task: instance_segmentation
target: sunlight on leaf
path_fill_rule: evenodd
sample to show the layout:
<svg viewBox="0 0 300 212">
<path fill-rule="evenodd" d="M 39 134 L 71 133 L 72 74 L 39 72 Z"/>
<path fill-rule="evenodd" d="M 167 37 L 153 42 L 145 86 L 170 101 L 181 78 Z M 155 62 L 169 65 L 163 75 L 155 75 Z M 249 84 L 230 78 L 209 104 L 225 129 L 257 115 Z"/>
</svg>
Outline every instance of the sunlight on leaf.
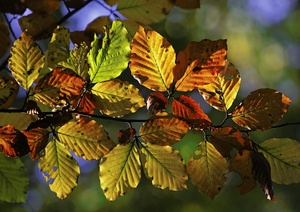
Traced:
<svg viewBox="0 0 300 212">
<path fill-rule="evenodd" d="M 24 31 L 19 38 L 15 41 L 13 46 L 11 49 L 11 55 L 8 62 L 8 65 L 11 70 L 13 75 L 18 83 L 25 89 L 29 89 L 32 84 L 38 77 L 40 71 L 44 65 L 44 56 L 39 46 L 33 41 L 32 37 L 28 35 L 27 31 Z"/>
<path fill-rule="evenodd" d="M 45 149 L 45 155 L 40 158 L 38 165 L 46 180 L 49 184 L 50 190 L 56 193 L 58 198 L 63 199 L 67 197 L 73 190 L 77 186 L 78 182 L 78 178 L 80 173 L 80 168 L 77 162 L 63 144 L 56 140 L 51 140 L 48 144 Z"/>
<path fill-rule="evenodd" d="M 102 42 L 102 47 L 100 43 L 99 44 L 100 39 L 95 35 L 94 40 L 91 45 L 91 49 L 87 56 L 88 62 L 90 66 L 89 72 L 91 82 L 93 83 L 102 82 L 108 80 L 113 79 L 117 77 L 127 68 L 129 59 L 130 47 L 130 43 L 127 36 L 128 32 L 120 20 L 115 20 L 112 24 L 111 28 L 107 27 L 104 28 L 104 36 Z"/>
<path fill-rule="evenodd" d="M 92 89 L 92 94 L 94 94 L 95 104 L 96 106 L 103 114 L 115 117 L 119 117 L 123 116 L 127 114 L 136 112 L 137 110 L 145 105 L 144 99 L 137 88 L 133 85 L 128 83 L 128 82 L 117 79 L 114 79 L 109 81 L 97 83 Z"/>
<path fill-rule="evenodd" d="M 1 20 L 0 21 L 0 41 L 1 39 L 0 48 L 0 57 L 1 59 L 3 55 L 9 50 L 11 41 L 10 36 L 9 30 L 7 25 Z"/>
<path fill-rule="evenodd" d="M 112 201 L 117 199 L 118 197 L 123 196 L 128 193 L 131 189 L 136 188 L 140 181 L 141 177 L 141 165 L 138 150 L 134 143 L 129 143 L 125 145 L 117 145 L 112 151 L 102 158 L 100 165 L 100 170 L 99 175 L 100 181 L 100 185 L 108 201 Z"/>
<path fill-rule="evenodd" d="M 15 99 L 17 95 L 19 90 L 19 86 L 15 79 L 11 77 L 0 77 L 0 109 L 5 109 L 7 108 L 12 104 Z"/>
<path fill-rule="evenodd" d="M 266 158 L 269 162 L 271 167 L 271 173 L 272 181 L 279 184 L 283 184 L 300 183 L 300 144 L 298 141 L 287 138 L 273 138 L 265 141 L 259 145 L 259 151 L 263 153 Z"/>
<path fill-rule="evenodd" d="M 237 94 L 240 87 L 241 79 L 240 75 L 238 71 L 234 66 L 233 64 L 227 61 L 226 60 L 226 64 L 223 70 L 219 73 L 217 78 L 211 83 L 203 86 L 199 91 L 200 93 L 203 97 L 206 102 L 216 109 L 221 111 L 225 111 L 226 112 L 231 106 L 236 97 Z"/>
<path fill-rule="evenodd" d="M 130 67 L 132 75 L 138 80 L 140 84 L 150 89 L 162 92 L 167 90 L 170 86 L 173 81 L 173 73 L 172 71 L 175 66 L 175 58 L 176 56 L 175 51 L 170 43 L 163 37 L 155 31 L 146 29 L 141 26 L 135 35 L 132 42 L 132 49 L 130 59 Z"/>
<path fill-rule="evenodd" d="M 199 144 L 201 148 L 200 152 L 195 152 L 196 156 L 201 158 L 196 159 L 195 157 L 191 157 L 188 162 L 187 171 L 191 179 L 191 181 L 198 189 L 201 192 L 213 199 L 220 191 L 224 186 L 227 179 L 225 175 L 229 172 L 228 165 L 226 160 L 214 147 L 211 143 L 207 142 L 202 142 Z"/>
<path fill-rule="evenodd" d="M 0 183 L 1 187 L 0 192 L 0 200 L 12 203 L 24 203 L 26 199 L 29 185 L 29 180 L 23 163 L 20 159 L 16 158 L 12 158 L 8 157 L 1 153 L 0 154 Z"/>
<path fill-rule="evenodd" d="M 275 90 L 267 88 L 259 89 L 254 91 L 250 93 L 250 95 L 243 99 L 241 103 L 236 107 L 230 116 L 232 116 L 232 120 L 239 125 L 246 128 L 250 130 L 266 130 L 272 127 L 274 123 L 280 120 L 287 111 L 291 100 L 283 94 Z"/>
<path fill-rule="evenodd" d="M 78 156 L 83 158 L 87 160 L 95 160 L 99 159 L 108 153 L 115 145 L 115 144 L 109 137 L 102 125 L 97 123 L 96 121 L 86 117 L 83 117 L 75 121 L 71 121 L 67 123 L 58 129 L 57 133 L 60 140 L 65 146 L 74 152 Z"/>
<path fill-rule="evenodd" d="M 162 189 L 168 189 L 174 191 L 182 190 L 187 188 L 186 182 L 188 178 L 186 171 L 186 167 L 184 162 L 179 152 L 170 146 L 162 146 L 149 143 L 145 144 L 142 144 L 141 152 L 146 156 L 142 161 L 145 173 L 148 178 L 152 180 L 153 185 Z"/>
</svg>

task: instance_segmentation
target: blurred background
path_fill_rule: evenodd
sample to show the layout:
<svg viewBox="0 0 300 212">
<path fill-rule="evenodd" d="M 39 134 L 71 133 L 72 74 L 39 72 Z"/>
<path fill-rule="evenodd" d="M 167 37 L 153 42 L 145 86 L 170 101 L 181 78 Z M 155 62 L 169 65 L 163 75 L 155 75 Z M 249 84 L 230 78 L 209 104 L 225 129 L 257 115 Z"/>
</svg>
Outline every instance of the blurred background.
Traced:
<svg viewBox="0 0 300 212">
<path fill-rule="evenodd" d="M 165 20 L 150 26 L 167 38 L 177 52 L 185 48 L 190 41 L 199 41 L 203 39 L 227 39 L 228 49 L 228 60 L 232 62 L 239 71 L 242 79 L 241 86 L 237 99 L 233 107 L 253 90 L 266 87 L 275 89 L 287 95 L 292 101 L 289 111 L 279 123 L 294 122 L 299 121 L 300 69 L 300 3 L 296 0 L 205 0 L 201 0 L 201 9 L 185 10 L 175 6 Z M 26 155 L 23 159 L 30 176 L 30 190 L 25 204 L 15 204 L 0 202 L 0 211 L 122 211 L 220 211 L 300 211 L 300 184 L 290 185 L 280 185 L 274 184 L 276 203 L 267 200 L 259 185 L 252 191 L 244 195 L 239 194 L 236 187 L 240 182 L 240 178 L 234 173 L 229 174 L 227 184 L 216 197 L 212 200 L 199 192 L 191 183 L 188 184 L 189 190 L 174 192 L 159 189 L 152 186 L 150 181 L 144 175 L 138 187 L 125 196 L 120 198 L 113 202 L 107 202 L 99 185 L 98 172 L 98 161 L 87 161 L 77 158 L 81 166 L 81 173 L 78 186 L 65 200 L 59 200 L 49 188 L 37 166 L 37 161 L 33 162 Z M 104 1 L 93 1 L 61 24 L 72 31 L 85 29 L 86 25 L 99 16 L 109 16 L 114 19 L 109 6 L 103 7 Z M 290 126 L 282 128 L 272 129 L 265 132 L 256 132 L 251 133 L 253 140 L 258 143 L 273 137 L 288 137 L 300 141 L 300 126 Z M 181 153 L 185 161 L 191 156 L 197 144 L 203 140 L 203 134 L 191 130 L 176 147 Z M 189 94 L 201 103 L 201 107 L 208 113 L 214 124 L 218 124 L 224 118 L 224 114 L 213 109 L 204 102 L 196 91 Z M 127 128 L 126 124 L 110 122 L 101 122 L 109 132 L 114 140 L 117 130 Z M 22 33 L 16 18 L 11 21 L 12 28 L 17 37 Z M 63 4 L 56 15 L 61 17 L 69 12 Z M 129 117 L 138 118 L 143 117 L 147 110 L 143 109 Z M 49 40 L 37 41 L 41 48 L 46 51 Z M 9 52 L 0 59 L 1 65 Z M 29 9 L 23 15 L 30 14 Z M 6 15 L 10 19 L 14 16 Z M 132 77 L 128 81 L 135 81 Z M 3 13 L 0 17 L 4 20 Z"/>
</svg>

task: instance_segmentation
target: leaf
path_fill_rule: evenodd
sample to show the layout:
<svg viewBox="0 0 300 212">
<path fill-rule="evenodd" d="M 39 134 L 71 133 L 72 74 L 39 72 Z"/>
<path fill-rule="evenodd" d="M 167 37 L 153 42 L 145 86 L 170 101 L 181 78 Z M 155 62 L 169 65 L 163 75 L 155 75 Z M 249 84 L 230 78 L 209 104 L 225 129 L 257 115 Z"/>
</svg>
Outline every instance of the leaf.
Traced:
<svg viewBox="0 0 300 212">
<path fill-rule="evenodd" d="M 149 143 L 145 144 L 142 144 L 141 152 L 145 155 L 145 159 L 142 162 L 144 169 L 145 174 L 148 178 L 152 180 L 152 184 L 157 187 L 164 189 L 168 188 L 169 190 L 176 191 L 184 189 L 188 189 L 187 188 L 186 182 L 188 178 L 186 171 L 186 167 L 184 162 L 181 156 L 178 151 L 174 149 L 170 146 L 161 146 Z"/>
<path fill-rule="evenodd" d="M 211 137 L 210 141 L 223 157 L 227 158 L 231 158 L 231 154 L 232 150 L 237 149 L 240 154 L 242 154 L 243 150 L 248 149 L 246 150 L 251 150 L 252 148 L 252 142 L 250 137 L 248 136 L 243 135 L 243 134 L 238 128 L 234 127 L 224 127 L 220 128 L 217 128 L 213 129 L 211 133 Z"/>
<path fill-rule="evenodd" d="M 30 149 L 29 155 L 31 156 L 32 160 L 35 160 L 39 158 L 40 156 L 41 150 L 42 152 L 45 148 L 48 142 L 49 135 L 49 131 L 47 129 L 43 129 L 43 128 L 38 127 L 27 131 L 23 130 L 22 132 L 26 137 L 28 141 L 28 145 Z"/>
<path fill-rule="evenodd" d="M 127 68 L 129 59 L 130 47 L 130 43 L 127 37 L 128 32 L 119 19 L 112 22 L 112 28 L 104 27 L 105 33 L 102 42 L 102 46 L 100 50 L 99 38 L 95 34 L 94 40 L 91 45 L 91 49 L 87 56 L 88 62 L 90 66 L 89 72 L 91 82 L 94 83 L 106 81 L 117 77 Z"/>
<path fill-rule="evenodd" d="M 7 26 L 4 22 L 0 20 L 0 41 L 1 39 L 0 48 L 0 57 L 1 59 L 3 55 L 4 56 L 5 53 L 9 50 L 11 41 L 10 36 L 9 30 Z M 2 3 L 1 6 L 2 7 Z M 2 8 L 0 10 L 1 11 Z"/>
<path fill-rule="evenodd" d="M 9 107 L 13 102 L 15 99 L 17 95 L 19 90 L 19 86 L 17 82 L 13 79 L 15 78 L 7 77 L 0 77 L 0 109 L 4 109 L 9 108 Z"/>
<path fill-rule="evenodd" d="M 291 101 L 290 99 L 283 94 L 275 90 L 267 88 L 259 89 L 254 91 L 250 93 L 251 94 L 242 100 L 242 101 L 234 110 L 229 116 L 231 116 L 233 121 L 239 125 L 246 128 L 250 130 L 266 130 L 272 127 L 272 125 L 281 119 L 286 112 Z"/>
<path fill-rule="evenodd" d="M 70 102 L 76 98 L 77 96 L 81 94 L 85 81 L 71 70 L 67 69 L 56 68 L 52 71 L 39 80 L 37 84 L 34 89 L 34 97 L 39 101 L 45 104 L 53 107 L 66 105 L 67 101 Z"/>
<path fill-rule="evenodd" d="M 112 25 L 112 21 L 110 20 L 109 16 L 100 16 L 96 18 L 91 22 L 89 23 L 85 29 L 85 33 L 87 33 L 93 35 L 94 33 L 99 34 L 103 34 L 103 28 L 106 26 L 110 26 Z"/>
<path fill-rule="evenodd" d="M 214 147 L 211 143 L 207 142 L 201 142 L 200 144 L 201 150 L 194 153 L 199 156 L 200 153 L 200 158 L 196 159 L 193 157 L 190 158 L 188 162 L 187 171 L 191 179 L 191 181 L 198 189 L 201 192 L 213 199 L 220 191 L 223 187 L 226 181 L 226 176 L 225 176 L 228 172 L 228 165 L 226 160 Z"/>
<path fill-rule="evenodd" d="M 270 164 L 272 170 L 271 175 L 272 181 L 279 184 L 283 184 L 300 183 L 300 154 L 299 156 L 300 148 L 300 144 L 298 141 L 287 138 L 273 138 L 265 141 L 259 145 L 259 151 L 262 152 Z"/>
<path fill-rule="evenodd" d="M 199 91 L 201 95 L 202 95 L 206 102 L 216 109 L 221 111 L 225 111 L 226 112 L 231 106 L 236 97 L 237 94 L 240 87 L 241 79 L 240 75 L 238 71 L 234 66 L 233 64 L 226 61 L 226 64 L 224 70 L 223 70 L 219 73 L 217 78 L 211 83 L 203 86 Z"/>
<path fill-rule="evenodd" d="M 199 103 L 195 102 L 195 100 L 188 96 L 186 96 L 182 95 L 178 97 L 173 99 L 172 106 L 173 111 L 174 115 L 175 115 L 185 120 L 192 128 L 199 129 L 204 129 L 210 126 L 211 125 L 211 121 L 209 118 L 200 107 Z"/>
<path fill-rule="evenodd" d="M 37 0 L 23 0 L 24 4 L 33 12 L 38 13 L 47 13 L 49 14 L 55 11 L 55 10 L 59 9 L 60 5 L 60 0 L 38 0 L 38 3 Z"/>
<path fill-rule="evenodd" d="M 22 31 L 28 30 L 28 34 L 32 36 L 34 40 L 39 40 L 44 38 L 48 38 L 56 27 L 56 21 L 53 15 L 49 14 L 42 14 L 32 13 L 30 14 L 22 17 L 18 19 L 18 22 L 20 26 Z"/>
<path fill-rule="evenodd" d="M 39 46 L 33 41 L 32 37 L 28 35 L 25 30 L 15 42 L 11 50 L 11 55 L 8 62 L 9 67 L 12 71 L 12 73 L 16 80 L 24 89 L 28 90 L 31 86 L 33 82 L 37 79 L 41 70 L 44 65 L 44 56 Z"/>
<path fill-rule="evenodd" d="M 49 184 L 50 190 L 56 193 L 58 198 L 63 199 L 67 197 L 73 190 L 77 186 L 78 182 L 78 177 L 80 173 L 80 169 L 77 162 L 63 144 L 56 140 L 51 140 L 48 144 L 45 149 L 45 155 L 40 158 L 38 165 L 46 180 Z"/>
<path fill-rule="evenodd" d="M 109 153 L 101 159 L 99 177 L 100 181 L 100 185 L 103 190 L 106 197 L 109 201 L 116 200 L 118 197 L 123 196 L 129 192 L 132 188 L 136 188 L 140 181 L 141 177 L 141 166 L 137 147 L 132 142 L 125 145 L 118 145 Z"/>
<path fill-rule="evenodd" d="M 18 158 L 14 158 L 8 157 L 1 153 L 0 154 L 0 183 L 1 187 L 0 192 L 0 200 L 12 203 L 21 203 L 19 202 L 25 203 L 26 198 L 29 185 L 29 182 L 25 167 L 21 160 Z"/>
<path fill-rule="evenodd" d="M 119 0 L 104 0 L 104 1 L 107 5 L 112 6 L 118 3 Z"/>
<path fill-rule="evenodd" d="M 110 139 L 102 125 L 97 123 L 96 121 L 89 118 L 83 117 L 75 121 L 71 121 L 65 124 L 59 128 L 57 132 L 59 140 L 69 149 L 71 149 L 78 156 L 83 158 L 87 160 L 95 160 L 99 159 L 108 153 L 116 144 Z"/>
<path fill-rule="evenodd" d="M 176 65 L 174 69 L 174 82 L 176 82 L 175 86 L 177 91 L 184 91 L 182 92 L 190 91 L 194 89 L 201 89 L 205 85 L 211 83 L 224 68 L 225 67 L 227 52 L 227 47 L 226 40 L 220 40 L 212 41 L 207 39 L 199 42 L 192 42 L 182 51 L 180 51 L 176 59 Z"/>
<path fill-rule="evenodd" d="M 152 113 L 154 113 L 154 114 L 162 110 L 167 108 L 168 104 L 168 99 L 160 92 L 157 91 L 153 93 L 150 93 L 147 99 L 147 109 L 149 114 L 150 112 L 150 108 L 152 108 Z"/>
<path fill-rule="evenodd" d="M 148 25 L 153 23 L 157 23 L 161 21 L 165 18 L 172 8 L 173 6 L 172 2 L 168 0 L 153 0 L 150 2 L 147 0 L 119 0 L 117 3 L 117 10 L 128 19 L 130 19 L 143 24 Z"/>
<path fill-rule="evenodd" d="M 133 85 L 128 83 L 128 82 L 117 79 L 113 79 L 105 82 L 100 82 L 95 85 L 92 89 L 92 93 L 95 99 L 95 105 L 103 114 L 115 117 L 119 117 L 123 116 L 127 114 L 136 112 L 141 107 L 145 106 L 144 99 L 137 88 Z"/>
<path fill-rule="evenodd" d="M 176 6 L 180 7 L 184 9 L 193 9 L 200 8 L 200 0 L 175 0 L 175 4 L 174 2 L 175 6 Z"/>
<path fill-rule="evenodd" d="M 139 133 L 140 137 L 145 141 L 154 144 L 164 146 L 168 145 L 172 145 L 176 143 L 181 140 L 182 137 L 187 133 L 189 128 L 188 124 L 184 121 L 170 114 L 164 113 L 157 113 L 157 114 L 146 121 L 141 127 Z"/>
<path fill-rule="evenodd" d="M 0 12 L 5 13 L 17 14 L 21 15 L 25 12 L 26 8 L 26 6 L 19 0 L 12 0 L 8 1 L 4 0 L 0 0 L 1 7 L 0 8 Z"/>
<path fill-rule="evenodd" d="M 118 142 L 122 145 L 127 145 L 133 138 L 136 134 L 136 130 L 133 128 L 129 128 L 125 130 L 122 130 L 122 129 L 118 131 Z"/>
<path fill-rule="evenodd" d="M 14 129 L 22 130 L 26 129 L 29 125 L 30 123 L 35 121 L 36 119 L 37 118 L 33 115 L 29 115 L 31 114 L 16 112 L 18 113 L 7 113 L 1 112 L 0 125 L 0 126 L 9 125 L 13 126 L 16 128 Z"/>
<path fill-rule="evenodd" d="M 58 63 L 64 61 L 65 61 L 69 58 L 70 54 L 69 50 L 70 42 L 70 33 L 69 29 L 59 26 L 57 26 L 52 35 L 51 41 L 48 45 L 48 49 L 46 59 L 47 57 L 48 67 L 53 68 L 54 68 L 58 67 Z"/>
<path fill-rule="evenodd" d="M 93 114 L 95 109 L 96 109 L 95 103 L 94 96 L 90 91 L 86 91 L 83 96 L 79 96 L 71 103 L 73 107 L 71 108 L 78 111 L 83 112 L 90 114 Z"/>
<path fill-rule="evenodd" d="M 86 3 L 85 4 L 86 0 L 65 0 L 64 2 L 66 6 L 66 7 L 76 9 L 82 8 Z"/>
<path fill-rule="evenodd" d="M 256 187 L 256 183 L 253 177 L 252 172 L 252 162 L 251 157 L 252 151 L 244 150 L 243 149 L 242 154 L 236 154 L 236 156 L 230 161 L 229 170 L 237 172 L 240 176 L 242 180 L 242 183 L 237 186 L 237 188 L 240 194 L 245 194 L 247 193 Z"/>
<path fill-rule="evenodd" d="M 138 80 L 140 84 L 148 88 L 153 90 L 162 92 L 167 91 L 173 81 L 173 73 L 172 71 L 175 66 L 175 58 L 176 56 L 175 51 L 172 46 L 167 40 L 159 34 L 153 30 L 144 29 L 141 25 L 134 37 L 131 45 L 132 49 L 130 59 L 130 67 L 132 75 Z"/>
<path fill-rule="evenodd" d="M 254 178 L 254 179 L 258 181 L 268 200 L 275 200 L 274 193 L 272 186 L 271 173 L 271 168 L 269 163 L 266 159 L 263 154 L 255 151 L 253 151 L 251 155 L 252 163 L 252 171 Z"/>
<path fill-rule="evenodd" d="M 18 130 L 14 128 L 16 127 L 9 125 L 5 125 L 7 126 L 0 126 L 0 151 L 3 153 L 7 156 L 12 157 L 20 157 L 25 155 L 28 154 L 30 150 L 27 142 L 27 138 Z"/>
</svg>

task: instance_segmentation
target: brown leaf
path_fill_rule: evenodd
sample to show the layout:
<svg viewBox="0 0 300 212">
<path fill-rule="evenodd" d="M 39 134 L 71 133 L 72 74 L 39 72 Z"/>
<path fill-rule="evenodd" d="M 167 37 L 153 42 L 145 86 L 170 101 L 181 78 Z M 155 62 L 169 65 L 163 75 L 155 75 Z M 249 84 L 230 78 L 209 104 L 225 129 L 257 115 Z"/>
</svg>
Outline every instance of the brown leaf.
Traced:
<svg viewBox="0 0 300 212">
<path fill-rule="evenodd" d="M 147 109 L 149 114 L 150 112 L 150 108 L 152 108 L 152 113 L 154 114 L 162 110 L 167 108 L 168 104 L 168 100 L 161 92 L 157 91 L 155 92 L 150 94 L 147 99 Z"/>
<path fill-rule="evenodd" d="M 70 38 L 73 43 L 79 45 L 84 42 L 89 46 L 90 46 L 90 45 L 93 40 L 93 35 L 90 35 L 88 34 L 84 31 L 74 31 L 70 33 Z"/>
<path fill-rule="evenodd" d="M 187 9 L 193 9 L 200 8 L 200 0 L 175 0 L 175 6 L 182 7 L 180 8 Z"/>
<path fill-rule="evenodd" d="M 122 129 L 118 131 L 118 141 L 121 145 L 125 145 L 129 143 L 135 135 L 136 134 L 136 130 L 133 128 L 129 128 L 125 130 L 122 130 Z"/>
<path fill-rule="evenodd" d="M 21 132 L 27 137 L 29 148 L 30 148 L 30 152 L 29 154 L 33 160 L 39 159 L 41 151 L 43 151 L 45 148 L 48 142 L 49 135 L 49 131 L 45 129 L 38 127 L 39 128 L 35 128 L 28 131 L 24 130 Z"/>
<path fill-rule="evenodd" d="M 30 150 L 28 145 L 26 136 L 12 126 L 11 125 L 7 125 L 5 126 L 0 126 L 0 151 L 4 154 L 10 157 L 20 157 L 25 155 L 29 153 Z"/>
<path fill-rule="evenodd" d="M 119 0 L 104 0 L 104 1 L 107 5 L 112 6 L 118 3 Z"/>
<path fill-rule="evenodd" d="M 111 26 L 112 24 L 112 22 L 108 16 L 101 16 L 96 18 L 91 22 L 89 23 L 85 29 L 85 32 L 91 34 L 93 39 L 93 35 L 94 33 L 99 34 L 103 34 L 104 26 Z"/>
<path fill-rule="evenodd" d="M 87 113 L 92 114 L 93 114 L 96 107 L 94 103 L 97 100 L 95 100 L 93 95 L 88 91 L 82 96 L 78 96 L 72 103 L 72 108 L 77 110 L 78 111 Z"/>
<path fill-rule="evenodd" d="M 17 95 L 19 90 L 19 86 L 17 82 L 16 82 L 14 78 L 6 77 L 0 77 L 0 109 L 5 109 L 9 107 L 12 103 Z"/>
<path fill-rule="evenodd" d="M 64 1 L 66 6 L 69 8 L 78 9 L 85 5 L 85 2 L 88 0 L 66 0 Z"/>
<path fill-rule="evenodd" d="M 20 14 L 20 15 L 24 13 L 26 9 L 26 6 L 19 0 L 8 0 L 10 1 L 4 0 L 0 0 L 0 12 L 3 13 Z"/>
<path fill-rule="evenodd" d="M 42 13 L 47 13 L 49 14 L 53 12 L 59 8 L 60 6 L 60 0 L 23 0 L 24 3 L 32 12 L 37 13 L 44 14 Z"/>
<path fill-rule="evenodd" d="M 6 24 L 0 20 L 0 41 L 1 39 L 0 46 L 0 58 L 9 50 L 10 44 L 11 42 L 9 30 Z"/>
<path fill-rule="evenodd" d="M 56 22 L 55 17 L 49 14 L 41 14 L 31 13 L 30 15 L 21 17 L 18 21 L 20 26 L 22 30 L 23 31 L 27 30 L 28 34 L 32 35 L 35 40 L 43 39 L 44 38 L 48 38 L 52 33 L 56 27 Z"/>
<path fill-rule="evenodd" d="M 200 107 L 200 103 L 197 103 L 195 100 L 188 96 L 181 95 L 180 97 L 174 98 L 173 102 L 172 103 L 172 107 L 174 115 L 178 116 L 184 119 L 192 128 L 197 129 L 202 129 L 206 128 L 211 125 L 211 121 L 209 118 Z"/>
</svg>

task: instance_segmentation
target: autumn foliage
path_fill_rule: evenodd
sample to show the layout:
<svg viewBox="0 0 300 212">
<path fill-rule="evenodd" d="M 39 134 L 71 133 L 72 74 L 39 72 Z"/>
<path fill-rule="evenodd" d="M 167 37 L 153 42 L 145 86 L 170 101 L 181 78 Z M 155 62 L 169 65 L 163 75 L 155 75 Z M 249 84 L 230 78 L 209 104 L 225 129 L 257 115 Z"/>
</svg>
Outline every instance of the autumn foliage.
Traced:
<svg viewBox="0 0 300 212">
<path fill-rule="evenodd" d="M 235 172 L 241 176 L 241 182 L 238 186 L 238 191 L 243 195 L 255 187 L 257 181 L 268 199 L 275 200 L 271 182 L 287 184 L 300 182 L 299 161 L 300 143 L 288 138 L 273 138 L 258 144 L 253 141 L 248 132 L 257 130 L 262 131 L 272 128 L 283 116 L 287 111 L 291 100 L 283 94 L 270 88 L 257 89 L 244 98 L 235 108 L 231 107 L 236 98 L 241 82 L 241 77 L 236 67 L 227 60 L 227 47 L 226 40 L 205 40 L 189 43 L 185 49 L 176 53 L 171 43 L 154 30 L 141 25 L 131 36 L 125 22 L 117 19 L 103 28 L 102 37 L 94 33 L 90 44 L 83 42 L 70 49 L 70 40 L 72 36 L 68 29 L 61 26 L 55 28 L 47 51 L 43 52 L 34 40 L 39 36 L 31 33 L 31 29 L 24 30 L 11 49 L 8 64 L 12 77 L 0 77 L 0 172 L 9 177 L 11 171 L 19 177 L 13 182 L 19 184 L 19 188 L 9 187 L 1 188 L 0 199 L 12 202 L 25 201 L 28 182 L 25 170 L 18 168 L 24 166 L 18 158 L 28 155 L 34 160 L 39 160 L 38 165 L 52 191 L 61 199 L 66 198 L 78 184 L 80 168 L 72 153 L 87 160 L 99 160 L 99 172 L 100 186 L 108 200 L 114 200 L 137 187 L 144 172 L 154 186 L 175 191 L 186 189 L 188 179 L 203 193 L 213 198 L 221 191 L 226 182 L 228 173 Z M 203 140 L 199 143 L 198 148 L 188 161 L 184 161 L 173 145 L 180 141 L 191 130 L 203 135 Z M 190 91 L 197 92 L 212 107 L 224 113 L 224 121 L 218 125 L 202 110 L 200 103 L 190 96 Z M 128 129 L 114 129 L 118 135 L 118 141 L 113 141 L 101 123 L 102 119 L 129 123 Z M 26 98 L 20 108 L 10 108 L 18 92 L 20 86 L 26 90 Z M 127 119 L 126 115 L 134 113 L 145 107 L 148 113 L 146 119 Z M 138 86 L 123 80 L 120 76 L 123 72 L 129 72 L 137 81 Z M 152 18 L 144 18 L 143 24 L 153 23 Z M 120 0 L 118 6 L 121 11 L 126 2 Z M 122 14 L 130 19 L 132 12 L 126 11 Z M 136 122 L 141 123 L 138 129 L 131 125 Z M 164 3 L 165 9 L 171 7 L 171 3 Z M 146 90 L 151 94 L 142 94 L 141 89 Z M 227 124 L 230 118 L 234 124 Z M 27 7 L 34 8 L 29 2 Z"/>
</svg>

